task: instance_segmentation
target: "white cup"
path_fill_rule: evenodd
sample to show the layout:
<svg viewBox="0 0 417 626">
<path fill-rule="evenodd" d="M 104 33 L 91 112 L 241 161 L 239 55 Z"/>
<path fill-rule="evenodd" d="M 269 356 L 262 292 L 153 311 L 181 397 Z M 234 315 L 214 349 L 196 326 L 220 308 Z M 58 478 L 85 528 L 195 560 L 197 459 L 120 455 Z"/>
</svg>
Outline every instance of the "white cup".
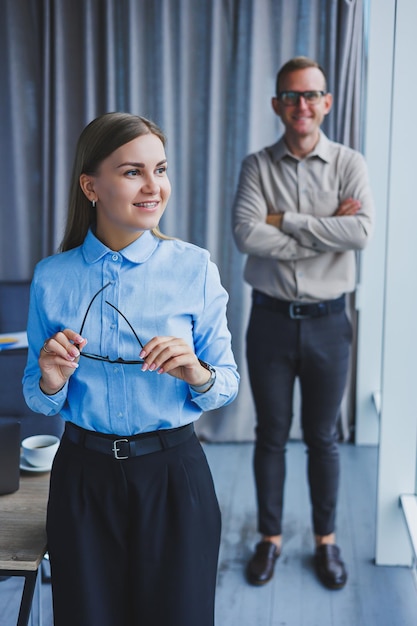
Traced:
<svg viewBox="0 0 417 626">
<path fill-rule="evenodd" d="M 26 461 L 31 465 L 35 467 L 51 467 L 53 459 L 58 448 L 60 439 L 53 435 L 35 435 L 24 439 L 21 444 L 23 455 Z"/>
</svg>

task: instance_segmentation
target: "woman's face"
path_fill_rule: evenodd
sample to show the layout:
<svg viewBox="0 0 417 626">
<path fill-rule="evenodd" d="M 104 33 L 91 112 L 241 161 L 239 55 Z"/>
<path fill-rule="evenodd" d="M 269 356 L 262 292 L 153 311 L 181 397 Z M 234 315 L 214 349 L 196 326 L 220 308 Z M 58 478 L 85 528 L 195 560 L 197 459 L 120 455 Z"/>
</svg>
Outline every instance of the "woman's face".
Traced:
<svg viewBox="0 0 417 626">
<path fill-rule="evenodd" d="M 149 230 L 157 226 L 165 209 L 172 190 L 167 175 L 167 163 L 163 143 L 156 135 L 147 134 L 138 137 L 117 149 L 102 162 L 97 173 L 93 175 L 83 174 L 80 178 L 81 187 L 90 201 L 96 200 L 97 221 L 96 235 L 105 245 L 114 250 L 121 250 L 138 238 L 145 230 Z"/>
</svg>

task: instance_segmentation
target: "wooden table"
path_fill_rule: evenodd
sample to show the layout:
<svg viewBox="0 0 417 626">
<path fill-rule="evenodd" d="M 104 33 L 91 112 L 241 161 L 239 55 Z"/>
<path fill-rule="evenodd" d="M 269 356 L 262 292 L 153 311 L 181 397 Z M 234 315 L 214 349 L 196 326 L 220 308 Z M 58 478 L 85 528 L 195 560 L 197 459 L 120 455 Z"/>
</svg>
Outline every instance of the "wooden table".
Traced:
<svg viewBox="0 0 417 626">
<path fill-rule="evenodd" d="M 20 475 L 20 486 L 18 491 L 12 494 L 0 496 L 0 576 L 20 576 L 25 578 L 17 626 L 27 626 L 29 619 L 39 566 L 47 550 L 46 532 L 45 526 L 50 473 L 25 473 Z"/>
</svg>

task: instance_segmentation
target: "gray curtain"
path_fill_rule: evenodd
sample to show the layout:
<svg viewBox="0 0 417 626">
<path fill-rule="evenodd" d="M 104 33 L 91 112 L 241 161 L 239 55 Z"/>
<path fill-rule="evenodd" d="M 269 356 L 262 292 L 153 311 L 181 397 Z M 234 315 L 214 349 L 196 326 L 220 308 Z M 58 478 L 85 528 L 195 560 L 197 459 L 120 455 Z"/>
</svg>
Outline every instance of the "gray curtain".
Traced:
<svg viewBox="0 0 417 626">
<path fill-rule="evenodd" d="M 228 314 L 234 349 L 242 377 L 240 396 L 231 406 L 202 417 L 199 424 L 199 436 L 211 440 L 247 440 L 253 438 L 254 412 L 247 378 L 244 336 L 249 309 L 249 291 L 242 279 L 244 258 L 236 250 L 231 237 L 231 208 L 241 161 L 246 154 L 276 140 L 282 129 L 270 106 L 278 67 L 293 55 L 304 54 L 314 57 L 326 68 L 336 103 L 323 128 L 331 138 L 360 149 L 364 45 L 363 0 L 0 0 L 0 100 L 1 138 L 0 199 L 0 280 L 30 278 L 36 261 L 55 251 L 61 239 L 66 211 L 69 177 L 76 139 L 87 122 L 105 111 L 122 110 L 151 117 L 165 130 L 168 138 L 167 150 L 173 194 L 161 226 L 165 233 L 186 239 L 209 249 L 230 295 Z"/>
</svg>

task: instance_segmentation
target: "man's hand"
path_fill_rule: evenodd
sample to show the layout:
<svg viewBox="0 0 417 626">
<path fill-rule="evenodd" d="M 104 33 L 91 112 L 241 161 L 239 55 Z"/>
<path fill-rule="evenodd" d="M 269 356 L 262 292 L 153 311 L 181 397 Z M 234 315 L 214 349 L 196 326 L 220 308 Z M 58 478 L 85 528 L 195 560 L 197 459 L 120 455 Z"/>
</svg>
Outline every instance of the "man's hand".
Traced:
<svg viewBox="0 0 417 626">
<path fill-rule="evenodd" d="M 266 223 L 276 227 L 276 228 L 280 229 L 282 224 L 284 213 L 279 213 L 275 214 L 272 214 L 268 215 L 266 219 Z"/>
<path fill-rule="evenodd" d="M 338 208 L 334 214 L 334 216 L 349 216 L 356 215 L 360 209 L 361 205 L 360 201 L 356 200 L 352 198 L 347 198 L 340 204 Z"/>
</svg>

